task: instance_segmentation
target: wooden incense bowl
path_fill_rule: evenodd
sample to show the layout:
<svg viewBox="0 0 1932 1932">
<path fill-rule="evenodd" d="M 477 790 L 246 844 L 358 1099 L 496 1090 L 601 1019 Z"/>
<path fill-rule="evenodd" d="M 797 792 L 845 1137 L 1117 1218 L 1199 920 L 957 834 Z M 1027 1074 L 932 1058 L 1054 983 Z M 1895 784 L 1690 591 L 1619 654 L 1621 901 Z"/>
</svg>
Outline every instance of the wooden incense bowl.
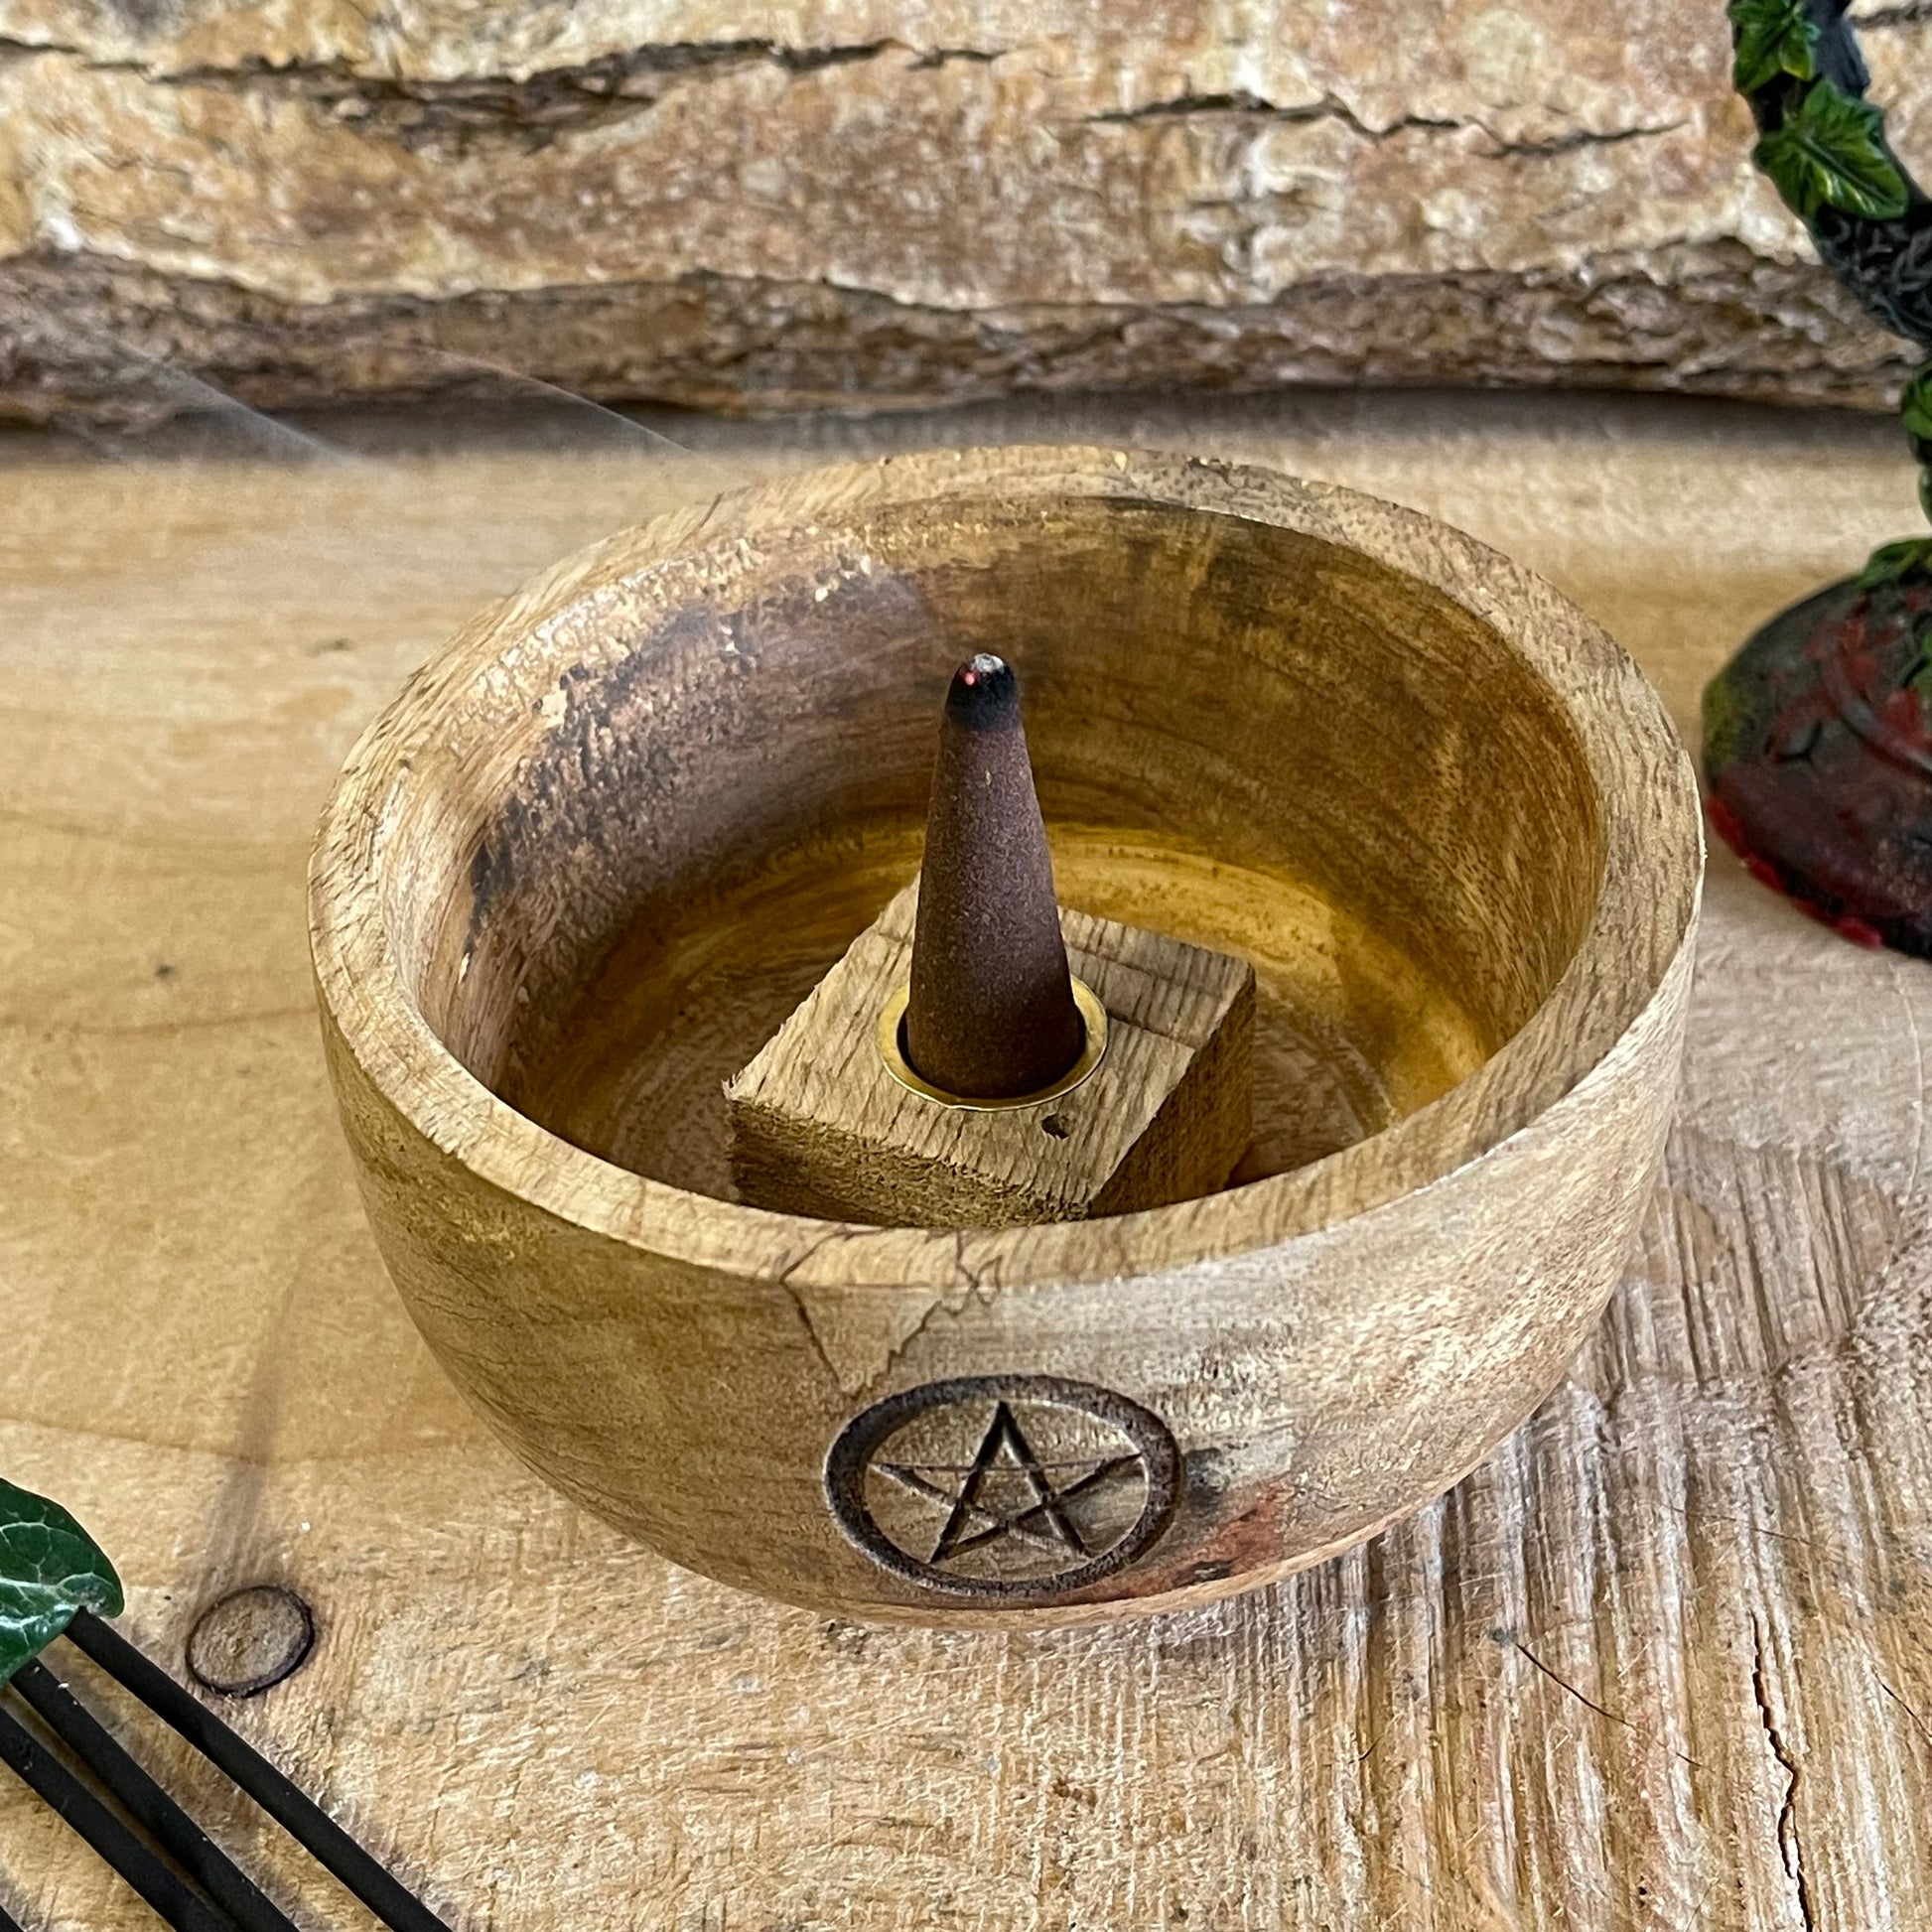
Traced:
<svg viewBox="0 0 1932 1932">
<path fill-rule="evenodd" d="M 372 1222 L 394 1281 L 443 1365 L 521 1456 L 565 1493 L 683 1566 L 825 1612 L 951 1623 L 1077 1621 L 1223 1595 L 1337 1552 L 1433 1499 L 1483 1457 L 1561 1378 L 1615 1284 L 1657 1162 L 1677 1074 L 1702 864 L 1694 777 L 1656 695 L 1606 635 L 1543 582 L 1446 526 L 1346 490 L 1180 456 L 997 448 L 835 469 L 741 492 L 604 541 L 484 614 L 422 669 L 353 753 L 325 815 L 312 871 L 310 918 L 330 1062 Z M 953 664 L 982 648 L 1016 661 L 1063 903 L 1246 957 L 1257 969 L 1255 1141 L 1224 1192 L 1113 1218 L 974 1231 L 836 1224 L 752 1208 L 732 1199 L 721 1089 L 916 868 L 938 702 Z"/>
</svg>

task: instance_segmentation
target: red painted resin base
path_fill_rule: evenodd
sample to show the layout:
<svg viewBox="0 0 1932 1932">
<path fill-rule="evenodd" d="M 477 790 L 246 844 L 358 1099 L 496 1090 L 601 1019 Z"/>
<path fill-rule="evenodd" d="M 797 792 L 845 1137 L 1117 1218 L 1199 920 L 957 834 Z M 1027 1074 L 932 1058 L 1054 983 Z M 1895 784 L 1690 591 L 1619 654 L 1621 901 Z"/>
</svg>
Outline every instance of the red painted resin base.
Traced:
<svg viewBox="0 0 1932 1932">
<path fill-rule="evenodd" d="M 1922 956 L 1932 949 L 1932 584 L 1885 585 L 1866 593 L 1848 580 L 1785 611 L 1756 632 L 1707 690 L 1704 703 L 1707 817 L 1755 877 L 1859 944 L 1888 946 Z"/>
</svg>

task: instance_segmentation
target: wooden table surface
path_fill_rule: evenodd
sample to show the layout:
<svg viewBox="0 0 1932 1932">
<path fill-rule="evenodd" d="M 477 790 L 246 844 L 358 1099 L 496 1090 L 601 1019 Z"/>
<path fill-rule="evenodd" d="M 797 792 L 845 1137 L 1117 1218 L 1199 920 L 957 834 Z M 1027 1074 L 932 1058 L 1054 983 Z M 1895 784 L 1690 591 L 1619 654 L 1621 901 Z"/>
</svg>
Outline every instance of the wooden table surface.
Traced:
<svg viewBox="0 0 1932 1932">
<path fill-rule="evenodd" d="M 1356 484 L 1451 519 L 1553 576 L 1646 663 L 1688 733 L 1702 682 L 1752 624 L 1914 524 L 1912 468 L 1890 424 L 1664 402 L 1320 395 L 1219 405 L 1082 404 L 865 425 L 667 427 L 693 454 L 590 412 L 313 420 L 329 450 L 237 425 L 119 449 L 24 435 L 0 441 L 0 1472 L 67 1500 L 116 1557 L 131 1587 L 126 1627 L 175 1671 L 197 1611 L 240 1583 L 285 1581 L 316 1607 L 320 1642 L 297 1676 L 227 1713 L 463 1927 L 774 1932 L 821 1927 L 1768 1928 L 1923 1932 L 1932 1918 L 1932 1251 L 1921 1189 L 1932 971 L 1813 926 L 1714 854 L 1681 1120 L 1626 1282 L 1574 1375 L 1482 1469 L 1423 1515 L 1348 1557 L 1222 1607 L 1094 1632 L 947 1636 L 832 1623 L 681 1574 L 550 1495 L 464 1409 L 406 1322 L 366 1234 L 324 1079 L 306 958 L 301 878 L 312 824 L 339 759 L 407 670 L 478 605 L 580 542 L 726 483 L 851 451 L 970 439 L 1131 442 L 1231 454 Z M 0 1793 L 0 1900 L 33 1932 L 110 1932 L 155 1921 L 11 1779 Z M 315 1926 L 367 1924 L 168 1750 L 148 1752 Z"/>
</svg>

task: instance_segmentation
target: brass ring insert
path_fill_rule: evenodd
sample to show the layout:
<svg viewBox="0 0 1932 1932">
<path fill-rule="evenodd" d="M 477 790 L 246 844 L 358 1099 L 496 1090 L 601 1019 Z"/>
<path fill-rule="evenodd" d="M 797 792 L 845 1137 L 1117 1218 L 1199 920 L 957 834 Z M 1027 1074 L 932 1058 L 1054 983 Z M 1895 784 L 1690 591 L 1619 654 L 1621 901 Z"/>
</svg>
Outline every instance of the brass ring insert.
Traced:
<svg viewBox="0 0 1932 1932">
<path fill-rule="evenodd" d="M 972 1098 L 949 1093 L 924 1080 L 909 1063 L 903 1050 L 902 1025 L 909 995 L 909 984 L 902 985 L 891 996 L 881 1014 L 878 1031 L 878 1047 L 888 1071 L 903 1088 L 945 1106 L 971 1111 L 994 1112 L 1035 1106 L 1062 1096 L 1088 1080 L 1106 1054 L 1109 1017 L 1099 997 L 1078 976 L 1070 976 L 1073 997 L 1083 1023 L 1084 1036 L 1082 1050 L 1072 1065 L 1060 1078 L 1035 1091 L 1007 1098 Z"/>
</svg>

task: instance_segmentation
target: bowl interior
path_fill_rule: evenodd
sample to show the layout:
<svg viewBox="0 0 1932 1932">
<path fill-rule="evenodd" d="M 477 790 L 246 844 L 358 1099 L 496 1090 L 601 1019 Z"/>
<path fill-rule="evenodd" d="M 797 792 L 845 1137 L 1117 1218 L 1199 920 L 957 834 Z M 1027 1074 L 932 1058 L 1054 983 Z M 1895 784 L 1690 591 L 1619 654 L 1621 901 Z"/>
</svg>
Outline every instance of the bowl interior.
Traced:
<svg viewBox="0 0 1932 1932">
<path fill-rule="evenodd" d="M 1236 1181 L 1288 1171 L 1378 1131 L 1461 1081 L 1521 1028 L 1554 987 L 1587 931 L 1603 867 L 1603 826 L 1583 748 L 1555 694 L 1491 627 L 1435 589 L 1355 551 L 1282 527 L 1170 505 L 1079 496 L 1008 500 L 873 506 L 832 531 L 804 525 L 687 574 L 668 597 L 585 609 L 542 638 L 542 685 L 449 709 L 447 751 L 463 780 L 441 791 L 392 913 L 404 983 L 433 1031 L 475 1076 L 542 1127 L 609 1161 L 690 1190 L 731 1197 L 721 1088 L 916 867 L 937 711 L 952 666 L 976 649 L 998 650 L 1017 664 L 1062 901 L 1247 956 L 1259 980 L 1256 1137 Z M 516 756 L 476 724 L 495 704 Z"/>
</svg>

